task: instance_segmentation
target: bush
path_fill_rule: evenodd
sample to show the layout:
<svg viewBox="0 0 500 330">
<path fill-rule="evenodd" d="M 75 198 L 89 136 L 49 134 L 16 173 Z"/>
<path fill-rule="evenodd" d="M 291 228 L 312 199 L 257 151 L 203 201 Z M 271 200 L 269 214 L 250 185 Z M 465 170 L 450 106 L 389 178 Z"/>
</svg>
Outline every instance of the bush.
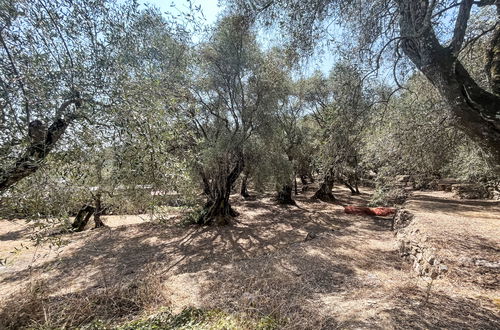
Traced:
<svg viewBox="0 0 500 330">
<path fill-rule="evenodd" d="M 369 206 L 384 206 L 401 205 L 406 201 L 409 196 L 409 192 L 405 189 L 400 187 L 394 186 L 379 186 L 375 191 L 370 201 Z"/>
</svg>

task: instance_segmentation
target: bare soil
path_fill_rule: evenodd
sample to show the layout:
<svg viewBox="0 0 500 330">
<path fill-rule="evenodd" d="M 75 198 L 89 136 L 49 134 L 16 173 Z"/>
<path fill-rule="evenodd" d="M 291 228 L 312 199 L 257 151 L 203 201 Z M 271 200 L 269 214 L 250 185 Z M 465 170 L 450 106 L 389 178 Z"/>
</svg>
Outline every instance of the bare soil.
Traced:
<svg viewBox="0 0 500 330">
<path fill-rule="evenodd" d="M 277 206 L 270 195 L 264 194 L 250 200 L 243 200 L 236 196 L 232 198 L 236 210 L 242 214 L 228 227 L 179 227 L 179 216 L 166 225 L 129 217 L 127 221 L 115 216 L 104 217 L 107 228 L 60 236 L 63 246 L 51 248 L 48 243 L 37 247 L 28 239 L 32 228 L 22 221 L 0 220 L 0 259 L 7 259 L 6 266 L 0 266 L 0 308 L 15 305 L 29 283 L 42 281 L 49 295 L 60 304 L 76 294 L 88 295 L 118 283 L 135 283 L 153 275 L 158 284 L 157 295 L 168 295 L 170 307 L 177 312 L 189 306 L 253 315 L 270 315 L 279 320 L 285 329 L 423 329 L 436 328 L 459 329 L 500 329 L 498 268 L 477 266 L 477 260 L 486 260 L 490 266 L 499 261 L 500 231 L 500 203 L 491 201 L 456 201 L 447 193 L 417 193 L 407 205 L 416 215 L 422 229 L 450 265 L 449 272 L 442 278 L 432 281 L 418 277 L 399 255 L 390 217 L 382 217 L 344 214 L 343 205 L 366 205 L 371 193 L 365 188 L 361 196 L 353 196 L 345 189 L 337 187 L 333 192 L 340 199 L 335 204 L 310 200 L 312 192 L 296 196 L 297 206 Z M 147 311 L 137 310 L 133 318 Z M 485 274 L 485 279 L 477 280 Z"/>
</svg>

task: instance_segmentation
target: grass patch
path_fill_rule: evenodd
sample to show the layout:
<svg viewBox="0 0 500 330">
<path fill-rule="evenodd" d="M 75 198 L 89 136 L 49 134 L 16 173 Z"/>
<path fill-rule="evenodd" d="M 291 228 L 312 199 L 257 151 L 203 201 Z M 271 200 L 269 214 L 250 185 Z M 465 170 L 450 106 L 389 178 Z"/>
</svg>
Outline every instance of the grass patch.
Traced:
<svg viewBox="0 0 500 330">
<path fill-rule="evenodd" d="M 165 310 L 151 316 L 121 325 L 110 325 L 100 321 L 95 321 L 90 324 L 79 328 L 79 330 L 170 330 L 197 330 L 208 329 L 212 330 L 239 329 L 273 330 L 278 328 L 278 322 L 270 317 L 266 317 L 256 320 L 243 316 L 232 314 L 219 310 L 204 310 L 196 308 L 187 308 L 178 314 L 174 314 L 169 310 Z"/>
</svg>

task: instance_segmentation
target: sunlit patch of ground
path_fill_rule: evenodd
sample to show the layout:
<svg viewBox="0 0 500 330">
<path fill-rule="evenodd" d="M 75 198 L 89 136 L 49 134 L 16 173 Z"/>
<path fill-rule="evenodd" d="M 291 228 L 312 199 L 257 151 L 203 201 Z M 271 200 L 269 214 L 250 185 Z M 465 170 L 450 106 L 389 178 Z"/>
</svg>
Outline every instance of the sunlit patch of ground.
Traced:
<svg viewBox="0 0 500 330">
<path fill-rule="evenodd" d="M 293 329 L 370 328 L 499 328 L 498 310 L 484 297 L 498 296 L 498 288 L 485 288 L 470 282 L 467 291 L 454 291 L 454 268 L 445 279 L 435 281 L 430 289 L 427 282 L 416 277 L 410 266 L 400 258 L 391 226 L 391 217 L 348 215 L 343 212 L 343 205 L 366 205 L 371 191 L 365 190 L 363 195 L 352 197 L 345 189 L 337 188 L 334 192 L 340 201 L 332 204 L 309 200 L 312 192 L 297 195 L 297 207 L 276 205 L 269 194 L 258 195 L 247 201 L 233 195 L 234 206 L 241 215 L 228 227 L 179 227 L 179 217 L 172 217 L 172 221 L 159 224 L 140 216 L 104 217 L 107 228 L 60 236 L 68 243 L 45 254 L 36 251 L 46 251 L 48 247 L 25 249 L 0 272 L 2 306 L 14 305 L 21 289 L 31 282 L 44 279 L 44 290 L 60 303 L 72 295 L 103 291 L 118 284 L 122 286 L 153 278 L 157 291 L 145 291 L 150 295 L 164 296 L 168 299 L 157 299 L 157 307 L 168 305 L 175 313 L 192 306 L 208 310 L 222 309 L 225 313 L 262 317 L 271 315 L 274 320 L 281 320 L 278 326 Z M 490 216 L 499 210 L 496 203 L 454 209 L 461 214 L 455 217 L 451 196 L 419 193 L 409 205 L 416 212 L 429 219 L 439 234 L 439 228 L 446 229 L 446 239 L 458 242 L 467 241 L 467 235 L 482 235 L 498 248 L 500 234 L 495 237 L 499 219 Z M 2 220 L 0 224 L 0 251 L 3 255 L 20 243 L 29 243 L 26 224 Z M 138 303 L 125 318 L 134 319 L 155 305 Z M 426 205 L 425 197 L 436 199 Z M 470 292 L 479 290 L 475 298 Z M 446 251 L 446 244 L 439 246 Z M 486 215 L 479 218 L 477 212 Z"/>
</svg>

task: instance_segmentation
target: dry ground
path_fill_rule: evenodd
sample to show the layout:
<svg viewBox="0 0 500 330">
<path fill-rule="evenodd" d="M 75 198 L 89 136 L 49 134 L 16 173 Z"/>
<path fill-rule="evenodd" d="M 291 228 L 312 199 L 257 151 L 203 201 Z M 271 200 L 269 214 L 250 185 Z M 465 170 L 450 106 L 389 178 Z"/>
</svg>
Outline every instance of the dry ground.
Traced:
<svg viewBox="0 0 500 330">
<path fill-rule="evenodd" d="M 456 202 L 449 195 L 437 193 L 418 193 L 407 206 L 423 220 L 422 228 L 452 265 L 447 276 L 431 283 L 414 275 L 410 266 L 400 258 L 389 218 L 351 215 L 344 214 L 342 205 L 353 204 L 364 205 L 370 196 L 366 193 L 352 198 L 345 189 L 337 188 L 334 192 L 340 199 L 337 203 L 331 204 L 309 200 L 310 193 L 297 196 L 298 207 L 278 207 L 267 194 L 246 202 L 234 196 L 235 207 L 241 214 L 232 226 L 205 228 L 158 224 L 130 218 L 125 226 L 116 218 L 104 218 L 110 227 L 60 237 L 66 242 L 61 248 L 33 247 L 28 238 L 30 227 L 20 221 L 0 221 L 0 259 L 7 257 L 6 266 L 0 267 L 0 306 L 13 309 L 23 299 L 24 289 L 29 283 L 42 283 L 46 296 L 42 316 L 50 319 L 51 304 L 69 306 L 99 291 L 105 291 L 117 284 L 132 284 L 133 289 L 144 282 L 153 280 L 153 291 L 148 285 L 148 297 L 158 296 L 154 303 L 136 303 L 130 315 L 115 315 L 116 319 L 132 318 L 165 304 L 177 311 L 190 306 L 256 316 L 272 315 L 285 329 L 421 329 L 436 328 L 459 329 L 500 329 L 499 308 L 495 303 L 500 297 L 497 272 L 488 277 L 487 284 L 476 280 L 471 268 L 466 273 L 454 262 L 457 251 L 474 260 L 498 261 L 500 240 L 499 227 L 499 202 Z M 22 244 L 27 247 L 10 253 Z M 126 294 L 138 294 L 135 289 Z M 308 233 L 315 237 L 306 240 Z"/>
</svg>

